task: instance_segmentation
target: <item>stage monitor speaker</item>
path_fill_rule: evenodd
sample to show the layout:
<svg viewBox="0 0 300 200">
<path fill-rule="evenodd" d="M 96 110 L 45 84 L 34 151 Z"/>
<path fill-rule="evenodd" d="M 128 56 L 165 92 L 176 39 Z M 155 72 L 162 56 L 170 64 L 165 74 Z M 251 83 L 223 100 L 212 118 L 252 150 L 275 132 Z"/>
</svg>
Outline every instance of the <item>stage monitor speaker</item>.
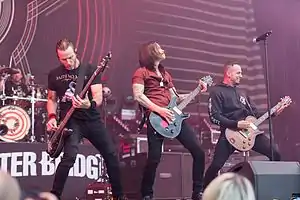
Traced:
<svg viewBox="0 0 300 200">
<path fill-rule="evenodd" d="M 263 161 L 249 161 L 240 163 L 228 170 L 230 172 L 234 172 L 242 175 L 248 178 L 252 183 L 254 187 L 257 200 L 288 200 L 292 198 L 292 194 L 300 194 L 300 166 L 298 162 L 285 162 Z"/>
<path fill-rule="evenodd" d="M 158 200 L 165 199 L 163 200 L 172 199 L 184 199 L 190 197 L 192 192 L 192 164 L 193 160 L 191 155 L 187 153 L 183 153 L 163 152 L 162 154 L 161 161 L 157 169 L 156 178 L 155 183 L 153 187 L 154 193 L 154 199 Z M 124 192 L 129 199 L 131 200 L 141 199 L 140 190 L 142 178 L 143 173 L 147 158 L 147 153 L 141 153 L 134 156 L 127 158 L 121 160 L 121 172 Z"/>
</svg>

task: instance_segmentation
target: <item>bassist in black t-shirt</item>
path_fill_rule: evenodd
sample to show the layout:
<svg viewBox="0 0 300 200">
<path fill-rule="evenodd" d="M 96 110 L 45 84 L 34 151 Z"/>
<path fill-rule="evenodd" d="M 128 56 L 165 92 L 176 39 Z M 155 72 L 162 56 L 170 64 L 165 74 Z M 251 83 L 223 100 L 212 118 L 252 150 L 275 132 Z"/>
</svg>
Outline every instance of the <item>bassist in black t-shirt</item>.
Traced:
<svg viewBox="0 0 300 200">
<path fill-rule="evenodd" d="M 84 85 L 86 84 L 96 69 L 96 66 L 81 64 L 76 55 L 74 45 L 67 39 L 61 39 L 56 46 L 56 50 L 58 58 L 62 65 L 52 70 L 48 76 L 48 100 L 47 105 L 48 117 L 47 130 L 50 131 L 57 129 L 57 99 L 59 99 L 60 115 L 61 120 L 72 106 L 76 109 L 67 124 L 67 129 L 72 129 L 72 133 L 65 138 L 64 143 L 64 153 L 56 171 L 53 186 L 51 192 L 60 198 L 70 169 L 75 162 L 78 151 L 78 145 L 83 137 L 87 138 L 95 147 L 100 152 L 104 159 L 112 188 L 113 199 L 120 200 L 126 199 L 123 194 L 120 178 L 120 173 L 117 153 L 111 137 L 106 130 L 100 119 L 100 115 L 96 108 L 101 105 L 103 97 L 102 96 L 102 90 L 101 77 L 97 77 L 92 83 L 87 95 L 82 100 L 78 95 L 74 95 L 77 79 L 79 75 L 80 68 L 86 67 L 84 71 Z"/>
</svg>

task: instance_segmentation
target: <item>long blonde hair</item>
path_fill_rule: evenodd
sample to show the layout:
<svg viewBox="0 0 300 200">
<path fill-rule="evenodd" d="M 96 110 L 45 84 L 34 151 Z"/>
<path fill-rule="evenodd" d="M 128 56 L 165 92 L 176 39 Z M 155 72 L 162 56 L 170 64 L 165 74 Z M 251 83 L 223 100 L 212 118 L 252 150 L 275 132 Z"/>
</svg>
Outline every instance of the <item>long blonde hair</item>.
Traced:
<svg viewBox="0 0 300 200">
<path fill-rule="evenodd" d="M 250 181 L 245 177 L 234 173 L 224 173 L 216 178 L 208 185 L 203 194 L 203 200 L 255 200 L 254 190 L 252 185 Z"/>
</svg>

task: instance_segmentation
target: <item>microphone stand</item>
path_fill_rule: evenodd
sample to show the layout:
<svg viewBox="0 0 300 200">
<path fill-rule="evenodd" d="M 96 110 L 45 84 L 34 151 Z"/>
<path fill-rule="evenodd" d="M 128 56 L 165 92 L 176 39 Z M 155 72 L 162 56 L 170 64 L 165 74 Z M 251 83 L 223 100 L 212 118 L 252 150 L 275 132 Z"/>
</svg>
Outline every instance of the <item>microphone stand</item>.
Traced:
<svg viewBox="0 0 300 200">
<path fill-rule="evenodd" d="M 106 110 L 107 102 L 107 98 L 104 94 L 103 96 L 103 103 L 102 107 L 103 105 L 102 109 L 103 117 L 104 127 L 107 128 L 107 116 L 108 118 L 107 113 L 107 108 Z"/>
<path fill-rule="evenodd" d="M 198 120 L 198 124 L 199 123 L 201 122 L 202 118 L 200 114 L 201 114 L 201 110 L 200 99 L 200 95 L 197 95 L 196 97 L 197 99 L 196 98 L 197 103 L 196 101 L 197 105 L 196 103 L 197 107 Z M 199 138 L 201 141 L 201 145 L 202 143 L 202 136 L 201 131 L 202 133 L 202 128 L 200 124 L 198 125 L 197 130 L 198 128 L 198 135 L 201 137 Z"/>
<path fill-rule="evenodd" d="M 271 98 L 270 94 L 269 77 L 269 70 L 268 53 L 268 48 L 267 37 L 263 40 L 264 42 L 264 53 L 265 61 L 264 59 L 265 78 L 267 93 L 267 105 L 268 113 L 269 119 L 268 117 L 269 127 L 270 145 L 271 157 L 271 161 L 275 160 L 274 159 L 273 141 L 273 132 L 272 125 L 271 108 Z"/>
</svg>

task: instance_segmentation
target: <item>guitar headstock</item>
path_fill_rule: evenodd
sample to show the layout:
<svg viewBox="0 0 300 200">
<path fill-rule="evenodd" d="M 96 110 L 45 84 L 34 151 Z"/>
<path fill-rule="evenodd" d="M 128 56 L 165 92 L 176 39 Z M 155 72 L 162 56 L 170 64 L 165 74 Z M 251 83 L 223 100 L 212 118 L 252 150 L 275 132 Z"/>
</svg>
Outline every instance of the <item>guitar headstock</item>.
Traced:
<svg viewBox="0 0 300 200">
<path fill-rule="evenodd" d="M 100 68 L 102 69 L 103 72 L 106 67 L 107 69 L 107 65 L 109 61 L 110 61 L 112 57 L 112 53 L 111 52 L 107 52 L 109 53 L 104 57 L 103 57 L 99 66 L 97 67 Z"/>
<path fill-rule="evenodd" d="M 205 76 L 201 78 L 201 81 L 205 82 L 207 85 L 207 86 L 211 86 L 213 84 L 213 80 L 211 76 L 209 75 L 207 76 Z"/>
<path fill-rule="evenodd" d="M 291 96 L 286 96 L 282 98 L 281 99 L 279 103 L 281 107 L 285 107 L 289 106 L 292 102 L 291 98 L 289 97 Z"/>
</svg>

